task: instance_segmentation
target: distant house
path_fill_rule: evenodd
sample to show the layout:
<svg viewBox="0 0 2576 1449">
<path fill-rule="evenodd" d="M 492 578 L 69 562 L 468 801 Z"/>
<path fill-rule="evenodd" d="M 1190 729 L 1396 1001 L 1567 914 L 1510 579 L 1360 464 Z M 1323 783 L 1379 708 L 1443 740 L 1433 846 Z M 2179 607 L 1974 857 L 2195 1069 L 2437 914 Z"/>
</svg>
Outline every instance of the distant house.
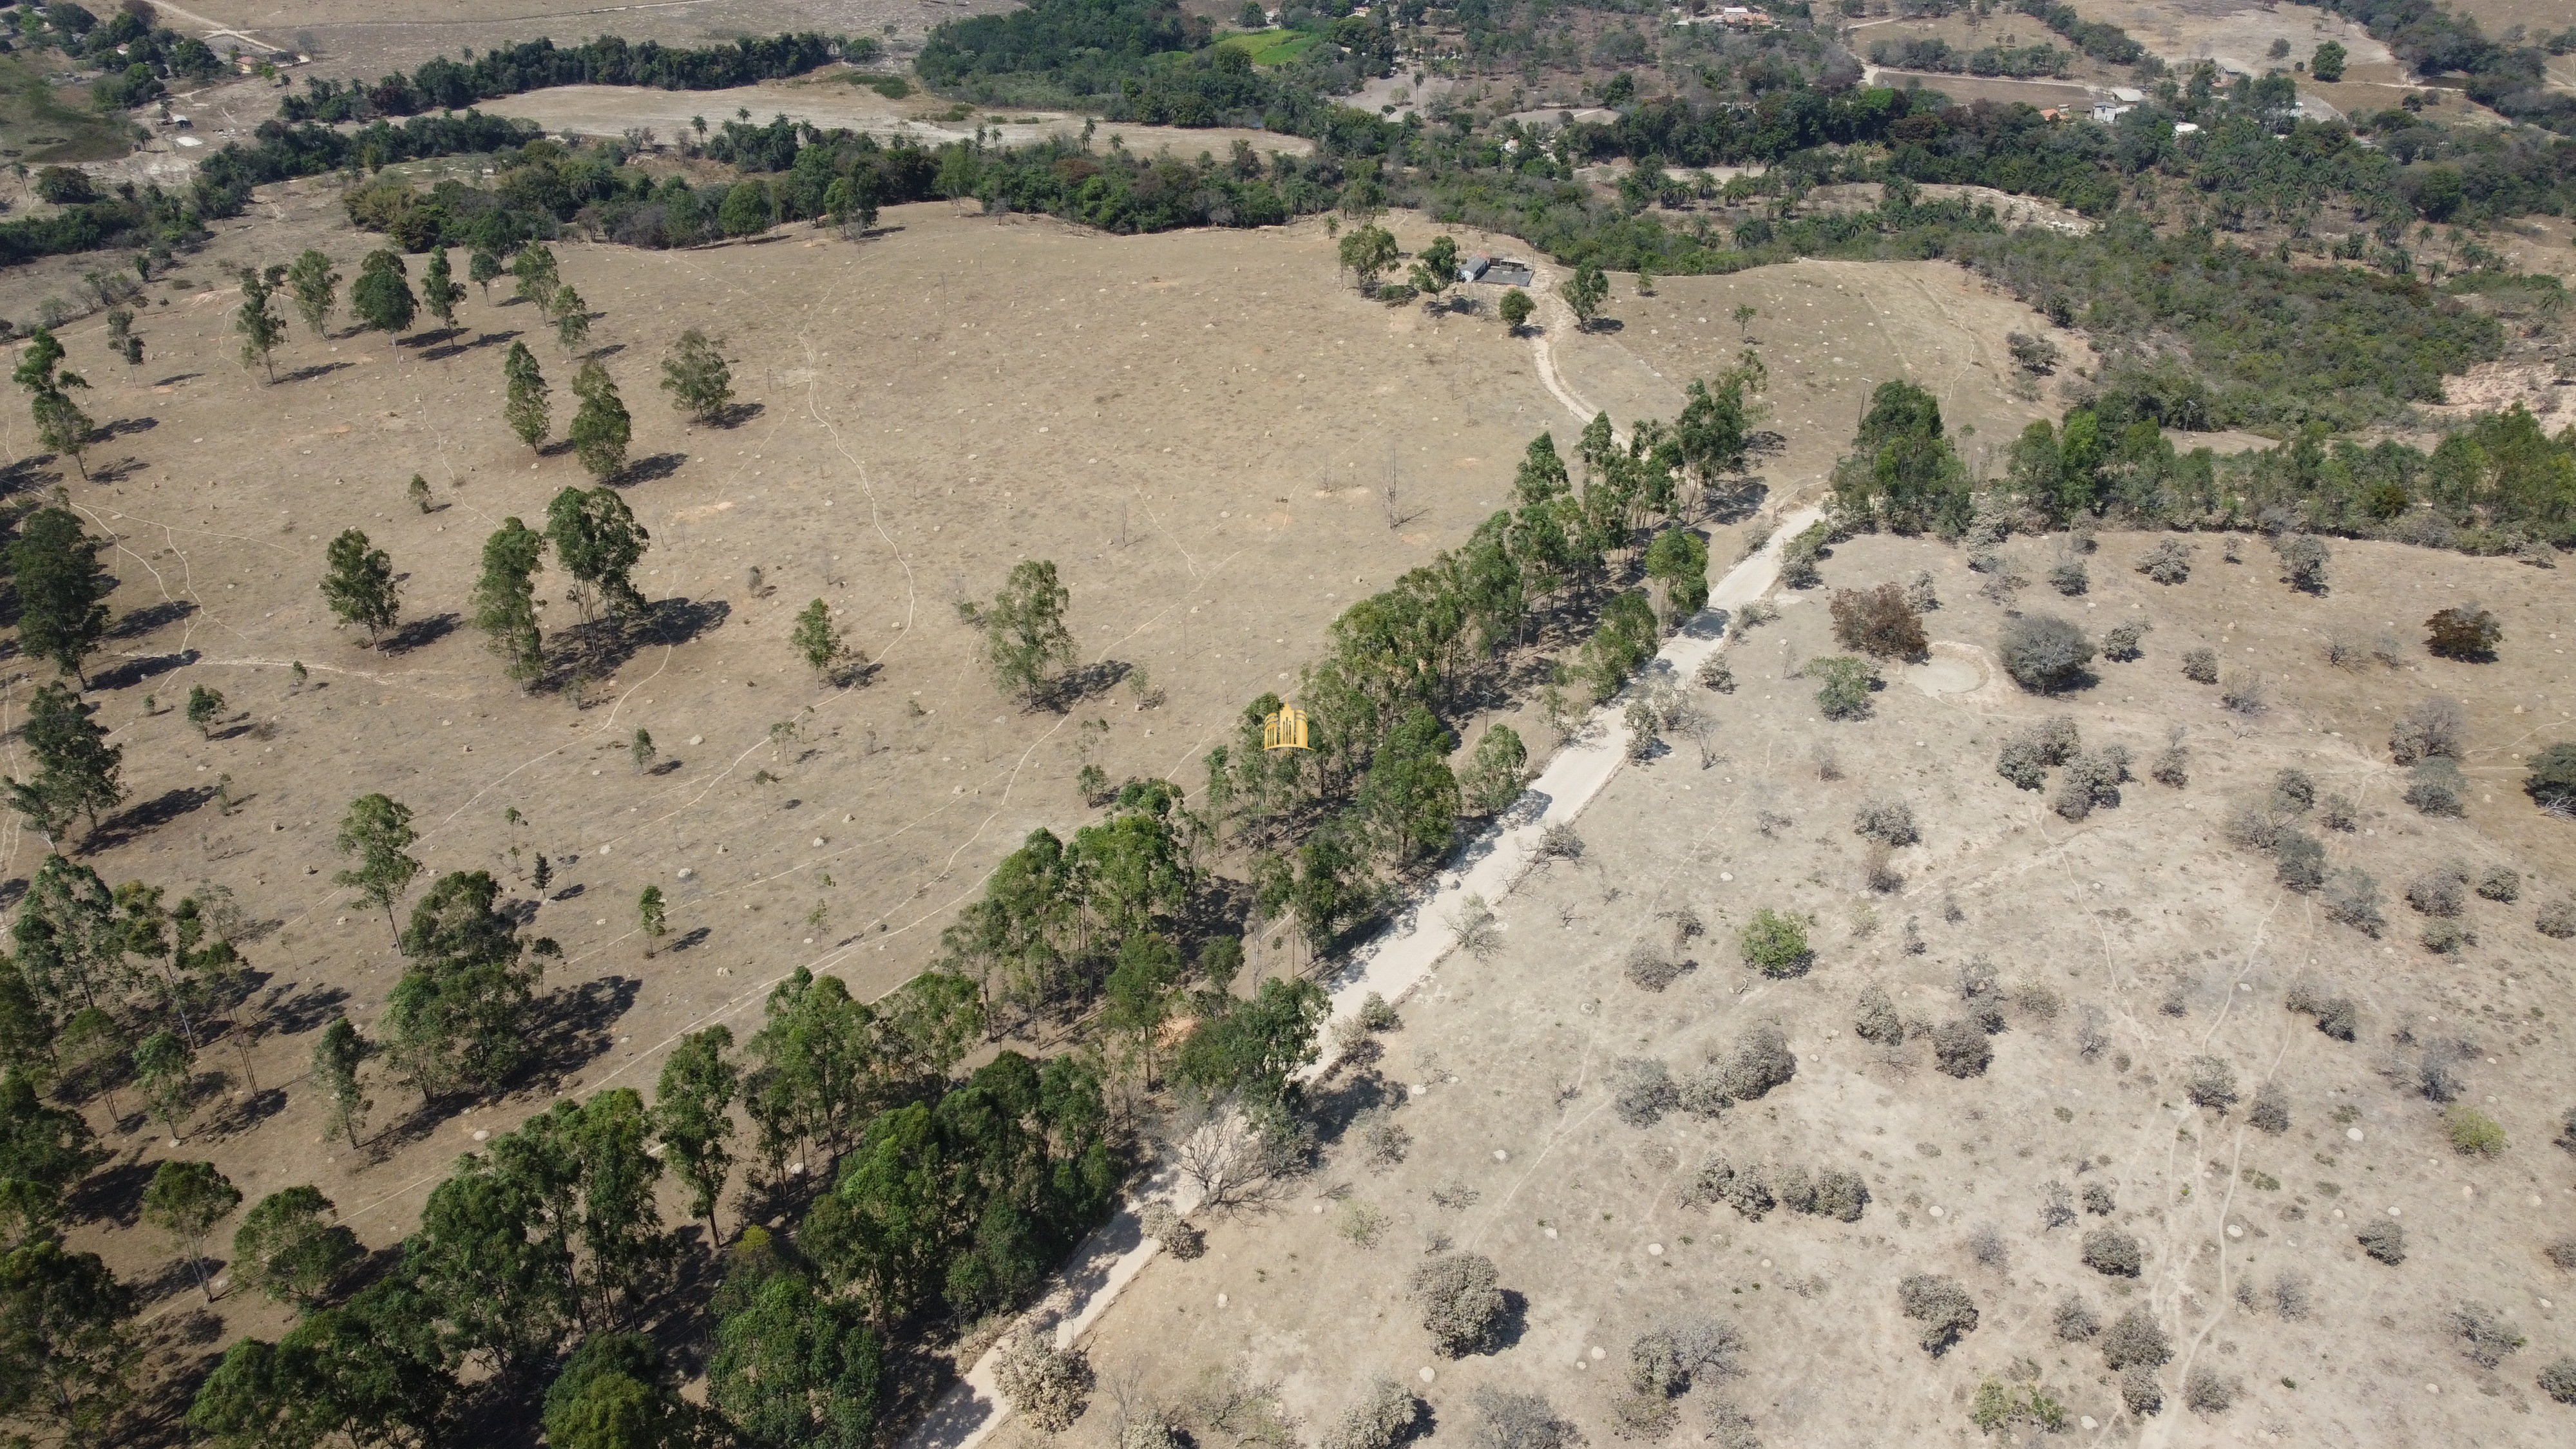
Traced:
<svg viewBox="0 0 2576 1449">
<path fill-rule="evenodd" d="M 2112 101 L 2098 101 L 2092 106 L 2091 117 L 2098 124 L 2109 125 L 2116 121 L 2118 117 L 2134 109 L 2133 105 L 2116 103 Z"/>
<path fill-rule="evenodd" d="M 2173 129 L 2176 136 L 2195 134 L 2202 129 L 2198 123 L 2180 122 L 2175 124 Z"/>
<path fill-rule="evenodd" d="M 1771 16 L 1766 12 L 1757 8 L 1741 6 L 1726 6 L 1719 11 L 1718 19 L 1722 25 L 1739 28 L 1768 28 L 1774 23 Z"/>
<path fill-rule="evenodd" d="M 1462 258 L 1458 271 L 1458 280 L 1463 283 L 1476 282 L 1492 267 L 1493 260 L 1488 254 L 1472 253 Z"/>
<path fill-rule="evenodd" d="M 2044 108 L 2039 112 L 2044 120 L 2052 123 L 2061 122 L 2066 118 L 2063 108 L 2050 108 Z"/>
</svg>

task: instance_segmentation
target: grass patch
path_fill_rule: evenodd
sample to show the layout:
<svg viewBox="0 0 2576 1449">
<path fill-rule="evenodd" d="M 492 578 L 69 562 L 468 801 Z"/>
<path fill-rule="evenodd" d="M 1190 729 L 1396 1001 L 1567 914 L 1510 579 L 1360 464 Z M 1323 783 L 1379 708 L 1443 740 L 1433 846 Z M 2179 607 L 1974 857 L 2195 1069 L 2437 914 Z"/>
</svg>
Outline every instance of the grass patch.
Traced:
<svg viewBox="0 0 2576 1449">
<path fill-rule="evenodd" d="M 35 165 L 116 159 L 132 151 L 128 124 L 121 115 L 103 115 L 89 108 L 85 89 L 68 87 L 58 90 L 14 55 L 0 55 L 0 158 Z"/>
<path fill-rule="evenodd" d="M 1220 44 L 1244 50 L 1256 66 L 1285 66 L 1318 44 L 1319 36 L 1301 31 L 1275 28 L 1226 37 Z"/>
</svg>

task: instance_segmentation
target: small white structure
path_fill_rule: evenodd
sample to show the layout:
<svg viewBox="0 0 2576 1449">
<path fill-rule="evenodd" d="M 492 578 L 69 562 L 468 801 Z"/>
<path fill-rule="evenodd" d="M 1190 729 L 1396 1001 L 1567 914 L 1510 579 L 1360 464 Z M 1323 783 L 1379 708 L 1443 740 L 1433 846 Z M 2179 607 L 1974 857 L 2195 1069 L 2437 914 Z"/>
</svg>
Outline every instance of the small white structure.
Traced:
<svg viewBox="0 0 2576 1449">
<path fill-rule="evenodd" d="M 1483 253 L 1472 253 L 1462 258 L 1458 270 L 1458 281 L 1465 283 L 1478 281 L 1492 265 L 1492 257 Z"/>
<path fill-rule="evenodd" d="M 2133 105 L 2121 104 L 2110 101 L 2097 101 L 2092 108 L 2092 119 L 2097 123 L 2105 125 L 2112 124 L 2120 116 L 2134 109 Z"/>
</svg>

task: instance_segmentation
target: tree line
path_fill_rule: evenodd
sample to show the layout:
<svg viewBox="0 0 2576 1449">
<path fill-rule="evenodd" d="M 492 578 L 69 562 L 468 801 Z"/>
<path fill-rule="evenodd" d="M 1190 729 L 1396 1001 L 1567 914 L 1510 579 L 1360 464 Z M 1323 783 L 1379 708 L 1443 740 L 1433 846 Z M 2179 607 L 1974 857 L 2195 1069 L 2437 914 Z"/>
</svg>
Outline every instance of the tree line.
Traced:
<svg viewBox="0 0 2576 1449">
<path fill-rule="evenodd" d="M 813 32 L 790 32 L 701 47 L 678 47 L 605 35 L 568 47 L 543 37 L 455 60 L 437 57 L 408 74 L 391 73 L 373 85 L 308 77 L 304 93 L 284 96 L 277 112 L 283 121 L 340 123 L 409 116 L 434 109 L 453 110 L 538 89 L 577 84 L 649 87 L 670 90 L 718 90 L 802 75 L 838 60 L 865 65 L 883 53 L 875 37 L 832 37 Z"/>
</svg>

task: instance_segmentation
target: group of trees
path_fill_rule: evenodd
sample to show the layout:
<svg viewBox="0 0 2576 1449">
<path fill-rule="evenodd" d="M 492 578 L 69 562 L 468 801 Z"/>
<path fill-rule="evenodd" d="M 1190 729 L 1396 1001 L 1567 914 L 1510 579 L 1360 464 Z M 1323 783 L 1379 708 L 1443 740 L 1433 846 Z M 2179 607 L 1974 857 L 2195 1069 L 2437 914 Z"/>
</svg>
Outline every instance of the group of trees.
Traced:
<svg viewBox="0 0 2576 1449">
<path fill-rule="evenodd" d="M 471 597 L 472 618 L 513 679 L 530 686 L 545 673 L 546 662 L 534 580 L 551 545 L 557 564 L 570 579 L 569 591 L 587 626 L 604 618 L 622 629 L 645 616 L 649 607 L 631 578 L 651 539 L 616 490 L 603 485 L 587 490 L 568 485 L 550 502 L 546 529 L 540 533 L 511 516 L 485 541 L 481 571 Z"/>
</svg>

